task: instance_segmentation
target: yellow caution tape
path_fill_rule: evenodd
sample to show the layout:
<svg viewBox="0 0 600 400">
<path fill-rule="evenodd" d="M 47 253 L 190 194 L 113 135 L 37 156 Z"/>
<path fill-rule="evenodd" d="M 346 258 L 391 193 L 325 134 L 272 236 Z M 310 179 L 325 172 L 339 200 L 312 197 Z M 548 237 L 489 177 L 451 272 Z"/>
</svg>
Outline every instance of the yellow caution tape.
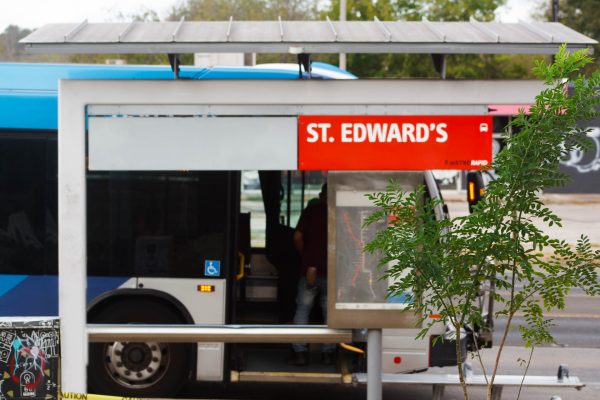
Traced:
<svg viewBox="0 0 600 400">
<path fill-rule="evenodd" d="M 345 349 L 349 351 L 361 354 L 365 354 L 364 350 L 361 349 L 357 347 L 344 343 L 340 343 L 340 346 Z"/>
<path fill-rule="evenodd" d="M 143 400 L 143 399 L 131 397 L 125 397 L 104 395 L 92 394 L 77 393 L 71 392 L 60 392 L 60 399 L 81 400 Z"/>
</svg>

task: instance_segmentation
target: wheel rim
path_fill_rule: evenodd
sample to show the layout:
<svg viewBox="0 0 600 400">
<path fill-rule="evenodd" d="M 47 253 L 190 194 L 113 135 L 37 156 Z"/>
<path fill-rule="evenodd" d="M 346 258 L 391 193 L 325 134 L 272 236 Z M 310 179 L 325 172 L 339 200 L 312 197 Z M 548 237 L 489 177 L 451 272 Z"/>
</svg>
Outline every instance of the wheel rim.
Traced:
<svg viewBox="0 0 600 400">
<path fill-rule="evenodd" d="M 132 389 L 140 389 L 147 388 L 155 384 L 162 379 L 168 368 L 170 361 L 170 349 L 169 344 L 153 342 L 113 342 L 105 345 L 104 350 L 105 362 L 105 366 L 109 376 L 119 385 Z"/>
</svg>

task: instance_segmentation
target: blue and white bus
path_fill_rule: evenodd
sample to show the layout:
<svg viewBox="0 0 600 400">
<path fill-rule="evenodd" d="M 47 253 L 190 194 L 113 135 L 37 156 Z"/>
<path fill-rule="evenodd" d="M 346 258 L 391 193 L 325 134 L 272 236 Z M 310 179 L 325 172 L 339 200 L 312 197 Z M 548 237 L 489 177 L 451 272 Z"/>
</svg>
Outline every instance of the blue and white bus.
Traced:
<svg viewBox="0 0 600 400">
<path fill-rule="evenodd" d="M 87 171 L 88 323 L 239 324 L 283 324 L 292 322 L 295 305 L 295 291 L 300 259 L 292 244 L 292 235 L 302 208 L 317 195 L 327 176 L 327 171 Z M 57 88 L 59 79 L 173 79 L 169 67 L 38 64 L 0 64 L 0 316 L 53 316 L 58 314 L 57 272 Z M 90 344 L 88 378 L 91 392 L 142 396 L 171 396 L 188 380 L 208 381 L 255 380 L 306 380 L 337 376 L 342 383 L 344 374 L 365 368 L 359 354 L 340 355 L 334 365 L 293 366 L 288 363 L 290 346 L 269 344 L 254 345 L 188 344 L 114 342 Z M 432 347 L 431 341 L 414 341 L 416 331 L 384 330 L 384 372 L 412 372 L 433 366 L 452 365 L 453 345 Z M 265 65 L 254 67 L 222 68 L 181 68 L 181 79 L 299 79 L 297 66 Z M 198 278 L 211 279 L 205 260 L 222 260 L 211 267 L 222 268 L 227 296 L 222 304 L 198 299 Z M 312 79 L 356 79 L 352 74 L 327 64 L 313 63 Z M 411 181 L 425 182 L 430 197 L 441 196 L 430 172 L 411 172 Z M 213 319 L 214 307 L 225 307 L 225 322 Z M 318 313 L 310 318 L 319 322 Z"/>
</svg>

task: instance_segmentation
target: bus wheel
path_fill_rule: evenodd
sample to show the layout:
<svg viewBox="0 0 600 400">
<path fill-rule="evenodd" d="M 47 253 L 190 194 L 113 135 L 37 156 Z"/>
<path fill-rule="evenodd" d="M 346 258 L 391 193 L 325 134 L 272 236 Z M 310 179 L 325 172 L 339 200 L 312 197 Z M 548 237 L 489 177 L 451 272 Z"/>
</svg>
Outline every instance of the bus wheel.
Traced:
<svg viewBox="0 0 600 400">
<path fill-rule="evenodd" d="M 148 342 L 127 342 L 91 343 L 89 349 L 88 383 L 92 393 L 142 397 L 154 397 L 161 396 L 172 397 L 180 390 L 189 374 L 189 364 L 190 345 L 150 341 Z M 93 323 L 143 323 L 180 324 L 185 322 L 178 316 L 173 314 L 173 309 L 159 301 L 131 298 L 123 301 L 116 301 L 95 314 Z"/>
</svg>

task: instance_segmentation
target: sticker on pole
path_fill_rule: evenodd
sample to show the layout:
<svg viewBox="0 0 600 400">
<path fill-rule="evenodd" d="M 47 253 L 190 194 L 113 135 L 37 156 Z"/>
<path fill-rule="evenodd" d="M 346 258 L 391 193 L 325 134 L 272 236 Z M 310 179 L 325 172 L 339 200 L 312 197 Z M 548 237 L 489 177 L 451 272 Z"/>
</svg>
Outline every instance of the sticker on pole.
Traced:
<svg viewBox="0 0 600 400">
<path fill-rule="evenodd" d="M 461 169 L 468 170 L 479 169 L 490 164 L 492 160 L 492 116 L 312 116 L 304 115 L 298 117 L 299 169 L 304 170 L 390 170 Z"/>
<path fill-rule="evenodd" d="M 220 261 L 218 260 L 205 260 L 205 266 L 204 275 L 207 277 L 219 277 L 220 275 Z"/>
</svg>

